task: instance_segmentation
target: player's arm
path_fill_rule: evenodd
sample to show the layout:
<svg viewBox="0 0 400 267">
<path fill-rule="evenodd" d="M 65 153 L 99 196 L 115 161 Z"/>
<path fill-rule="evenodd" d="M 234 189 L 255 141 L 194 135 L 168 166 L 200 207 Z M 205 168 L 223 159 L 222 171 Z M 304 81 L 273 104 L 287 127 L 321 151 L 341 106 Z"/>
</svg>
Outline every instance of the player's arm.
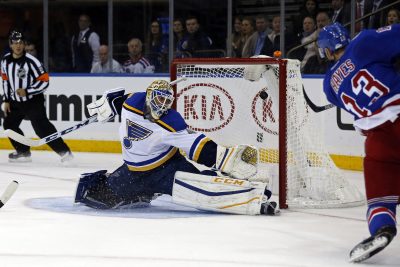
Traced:
<svg viewBox="0 0 400 267">
<path fill-rule="evenodd" d="M 4 95 L 3 96 L 3 102 L 1 107 L 3 112 L 4 112 L 5 117 L 10 112 L 9 95 L 10 90 L 10 86 L 8 78 L 8 76 L 6 75 L 5 60 L 1 61 L 1 71 L 0 69 L 1 75 L 3 90 Z"/>
<path fill-rule="evenodd" d="M 384 62 L 393 63 L 393 60 L 400 56 L 400 24 L 395 24 L 380 28 L 375 31 L 367 31 L 357 37 L 361 39 L 361 40 L 357 42 L 357 46 L 353 50 L 355 55 L 358 59 L 362 61 L 363 59 L 371 62 L 375 61 L 380 62 Z"/>
<path fill-rule="evenodd" d="M 25 89 L 26 93 L 26 95 L 34 95 L 42 93 L 48 88 L 49 84 L 49 75 L 40 62 L 40 61 L 35 58 L 31 57 L 27 57 L 28 62 L 30 70 L 30 73 L 34 74 L 33 75 L 33 82 Z"/>
<path fill-rule="evenodd" d="M 247 179 L 256 175 L 257 171 L 258 157 L 258 151 L 252 147 L 247 145 L 240 145 L 227 147 L 219 145 L 212 140 L 201 133 L 191 132 L 185 128 L 177 132 L 174 132 L 166 136 L 165 141 L 166 143 L 179 148 L 183 150 L 188 158 L 189 159 L 208 167 L 214 167 L 224 173 L 232 177 L 242 179 Z"/>
</svg>

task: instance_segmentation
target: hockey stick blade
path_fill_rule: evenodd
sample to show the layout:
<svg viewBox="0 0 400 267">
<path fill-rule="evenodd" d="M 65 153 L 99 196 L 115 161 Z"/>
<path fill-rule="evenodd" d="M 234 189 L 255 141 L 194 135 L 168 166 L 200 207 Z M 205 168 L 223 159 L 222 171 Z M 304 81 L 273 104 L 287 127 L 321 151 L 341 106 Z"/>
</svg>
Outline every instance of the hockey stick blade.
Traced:
<svg viewBox="0 0 400 267">
<path fill-rule="evenodd" d="M 4 206 L 6 203 L 12 196 L 15 192 L 19 185 L 17 181 L 12 181 L 7 187 L 3 194 L 1 195 L 0 200 L 0 208 Z"/>
<path fill-rule="evenodd" d="M 313 103 L 306 93 L 306 92 L 303 86 L 303 93 L 305 100 L 307 104 L 313 111 L 317 113 L 333 108 L 334 106 L 333 104 L 329 104 L 324 106 L 318 106 Z"/>
<path fill-rule="evenodd" d="M 97 122 L 97 115 L 94 115 L 81 122 L 66 129 L 62 131 L 54 133 L 43 138 L 38 140 L 34 139 L 28 138 L 12 130 L 8 129 L 4 131 L 5 135 L 10 138 L 18 142 L 27 146 L 34 147 L 43 145 L 52 141 L 62 136 L 79 129 L 90 124 L 94 122 Z"/>
</svg>

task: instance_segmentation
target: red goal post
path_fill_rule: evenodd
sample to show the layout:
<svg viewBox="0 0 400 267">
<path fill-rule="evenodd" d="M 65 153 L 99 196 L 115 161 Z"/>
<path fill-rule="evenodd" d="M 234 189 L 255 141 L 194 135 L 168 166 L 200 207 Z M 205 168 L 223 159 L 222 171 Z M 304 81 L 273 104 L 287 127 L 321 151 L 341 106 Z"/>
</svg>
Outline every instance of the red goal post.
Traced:
<svg viewBox="0 0 400 267">
<path fill-rule="evenodd" d="M 321 136 L 315 137 L 315 131 L 320 125 L 313 125 L 312 117 L 302 95 L 302 83 L 298 60 L 270 58 L 186 58 L 184 59 L 174 59 L 171 65 L 171 81 L 185 76 L 187 80 L 174 85 L 176 95 L 175 108 L 181 113 L 191 129 L 203 132 L 221 145 L 252 144 L 260 149 L 260 165 L 259 179 L 267 181 L 274 192 L 279 194 L 279 203 L 281 208 L 294 207 L 330 207 L 359 205 L 363 203 L 363 196 L 343 178 L 323 147 L 316 147 L 313 142 L 320 142 Z M 249 65 L 266 64 L 267 70 L 259 81 L 252 82 L 243 78 L 244 69 Z M 259 94 L 265 90 L 268 94 L 267 99 L 261 99 Z M 325 174 L 327 178 L 316 177 Z"/>
</svg>

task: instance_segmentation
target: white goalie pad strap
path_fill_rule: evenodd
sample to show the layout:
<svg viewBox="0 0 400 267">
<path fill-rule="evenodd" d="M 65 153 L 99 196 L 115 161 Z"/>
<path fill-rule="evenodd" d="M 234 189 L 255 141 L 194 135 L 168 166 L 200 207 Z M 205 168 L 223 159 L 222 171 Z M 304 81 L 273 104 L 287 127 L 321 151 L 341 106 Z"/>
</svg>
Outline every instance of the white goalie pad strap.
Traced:
<svg viewBox="0 0 400 267">
<path fill-rule="evenodd" d="M 264 191 L 266 187 L 266 183 L 257 182 L 253 182 L 221 176 L 211 176 L 178 171 L 175 175 L 172 196 L 173 202 L 182 205 L 196 208 L 201 210 L 205 210 L 236 214 L 255 215 L 260 213 L 261 205 L 263 201 Z"/>
<path fill-rule="evenodd" d="M 258 151 L 255 147 L 246 145 L 240 145 L 232 147 L 217 146 L 216 168 L 232 177 L 240 179 L 248 179 L 255 176 L 257 174 L 258 158 Z"/>
</svg>

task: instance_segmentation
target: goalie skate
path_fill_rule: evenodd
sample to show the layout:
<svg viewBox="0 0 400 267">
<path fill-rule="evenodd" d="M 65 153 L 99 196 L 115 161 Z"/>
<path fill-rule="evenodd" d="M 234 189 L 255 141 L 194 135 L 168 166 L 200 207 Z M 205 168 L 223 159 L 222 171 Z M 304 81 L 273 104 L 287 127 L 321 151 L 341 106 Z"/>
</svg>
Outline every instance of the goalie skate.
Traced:
<svg viewBox="0 0 400 267">
<path fill-rule="evenodd" d="M 387 226 L 380 229 L 375 235 L 368 238 L 363 241 L 353 248 L 350 253 L 350 257 L 349 262 L 355 262 L 353 263 L 361 262 L 371 257 L 379 252 L 385 248 L 391 242 L 393 238 L 396 234 L 396 228 L 389 226 Z"/>
</svg>

